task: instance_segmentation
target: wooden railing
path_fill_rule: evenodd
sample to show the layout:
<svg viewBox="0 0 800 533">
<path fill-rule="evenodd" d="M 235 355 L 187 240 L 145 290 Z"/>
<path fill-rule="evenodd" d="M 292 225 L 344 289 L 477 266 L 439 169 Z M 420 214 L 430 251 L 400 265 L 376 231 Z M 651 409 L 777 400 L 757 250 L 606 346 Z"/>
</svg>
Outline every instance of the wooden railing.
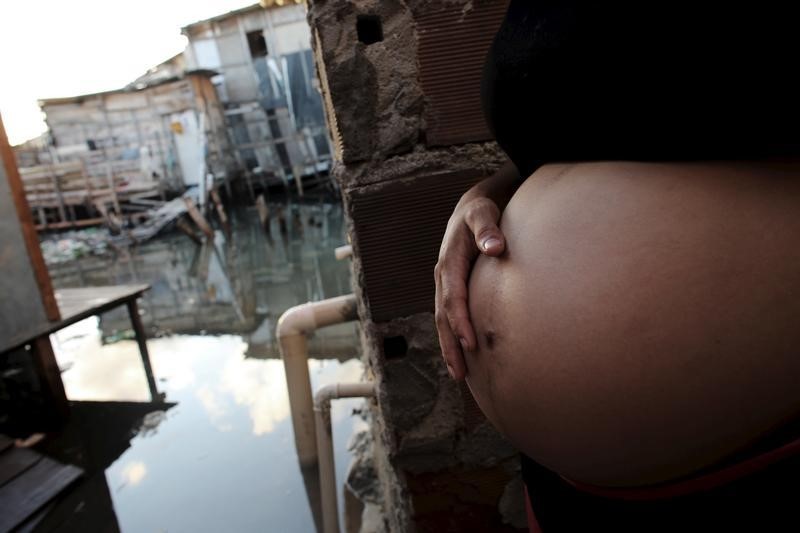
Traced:
<svg viewBox="0 0 800 533">
<path fill-rule="evenodd" d="M 77 227 L 100 224 L 105 221 L 106 206 L 120 215 L 126 202 L 135 196 L 156 196 L 159 192 L 158 180 L 142 174 L 138 161 L 115 161 L 102 164 L 92 164 L 90 168 L 81 160 L 77 160 L 23 168 L 19 169 L 28 202 L 36 220 L 38 230 Z"/>
</svg>

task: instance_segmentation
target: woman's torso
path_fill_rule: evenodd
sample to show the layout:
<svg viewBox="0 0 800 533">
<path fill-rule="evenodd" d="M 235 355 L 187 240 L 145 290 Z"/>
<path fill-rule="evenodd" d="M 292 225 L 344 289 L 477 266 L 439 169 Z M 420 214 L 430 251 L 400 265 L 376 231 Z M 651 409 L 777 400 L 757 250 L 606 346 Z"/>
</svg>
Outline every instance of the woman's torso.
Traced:
<svg viewBox="0 0 800 533">
<path fill-rule="evenodd" d="M 800 407 L 800 240 L 800 164 L 728 163 L 592 163 L 544 166 L 523 184 L 504 212 L 501 227 L 507 239 L 507 254 L 499 259 L 480 257 L 470 278 L 470 311 L 481 349 L 467 356 L 468 383 L 484 412 L 523 452 L 550 469 L 577 481 L 604 486 L 627 486 L 649 484 L 679 477 L 721 460 L 794 417 Z"/>
</svg>

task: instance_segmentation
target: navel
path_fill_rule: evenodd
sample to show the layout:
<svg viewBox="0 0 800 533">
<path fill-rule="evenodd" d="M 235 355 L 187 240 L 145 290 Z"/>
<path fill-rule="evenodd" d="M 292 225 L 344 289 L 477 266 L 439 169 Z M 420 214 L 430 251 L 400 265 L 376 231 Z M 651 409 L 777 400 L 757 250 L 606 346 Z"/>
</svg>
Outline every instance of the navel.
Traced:
<svg viewBox="0 0 800 533">
<path fill-rule="evenodd" d="M 496 334 L 493 330 L 488 330 L 484 335 L 487 348 L 491 350 L 494 347 L 496 339 Z"/>
</svg>

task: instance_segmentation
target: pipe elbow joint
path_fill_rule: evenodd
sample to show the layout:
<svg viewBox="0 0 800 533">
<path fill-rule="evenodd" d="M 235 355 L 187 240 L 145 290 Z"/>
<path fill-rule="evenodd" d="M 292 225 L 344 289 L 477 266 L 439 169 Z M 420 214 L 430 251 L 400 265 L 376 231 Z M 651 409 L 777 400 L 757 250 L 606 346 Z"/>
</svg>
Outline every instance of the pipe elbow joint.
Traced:
<svg viewBox="0 0 800 533">
<path fill-rule="evenodd" d="M 324 386 L 317 391 L 314 396 L 314 411 L 320 411 L 329 407 L 331 400 L 335 399 L 339 397 L 339 385 L 338 384 L 331 384 Z"/>
<path fill-rule="evenodd" d="M 350 383 L 337 383 L 324 386 L 317 391 L 314 397 L 314 410 L 321 410 L 326 409 L 330 404 L 330 400 L 341 398 L 354 398 L 358 397 L 371 398 L 376 396 L 374 382 L 367 381 L 366 382 Z"/>
<path fill-rule="evenodd" d="M 304 335 L 311 332 L 316 329 L 316 323 L 313 308 L 309 303 L 305 303 L 290 308 L 282 314 L 277 323 L 276 332 L 278 339 L 295 335 Z"/>
</svg>

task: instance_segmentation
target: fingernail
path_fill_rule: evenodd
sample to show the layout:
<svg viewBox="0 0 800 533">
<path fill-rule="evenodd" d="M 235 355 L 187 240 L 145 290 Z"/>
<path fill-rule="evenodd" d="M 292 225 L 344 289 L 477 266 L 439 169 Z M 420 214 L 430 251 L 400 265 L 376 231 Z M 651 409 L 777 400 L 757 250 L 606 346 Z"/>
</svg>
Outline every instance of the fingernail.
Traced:
<svg viewBox="0 0 800 533">
<path fill-rule="evenodd" d="M 501 242 L 498 238 L 494 237 L 489 237 L 482 242 L 482 246 L 484 251 L 489 251 L 487 250 L 491 247 L 500 246 Z"/>
<path fill-rule="evenodd" d="M 469 351 L 469 346 L 465 338 L 459 338 L 459 341 L 463 351 Z"/>
<path fill-rule="evenodd" d="M 452 379 L 455 379 L 454 372 L 454 371 L 450 364 L 448 364 L 450 363 L 446 364 L 447 370 L 449 374 Z"/>
</svg>

